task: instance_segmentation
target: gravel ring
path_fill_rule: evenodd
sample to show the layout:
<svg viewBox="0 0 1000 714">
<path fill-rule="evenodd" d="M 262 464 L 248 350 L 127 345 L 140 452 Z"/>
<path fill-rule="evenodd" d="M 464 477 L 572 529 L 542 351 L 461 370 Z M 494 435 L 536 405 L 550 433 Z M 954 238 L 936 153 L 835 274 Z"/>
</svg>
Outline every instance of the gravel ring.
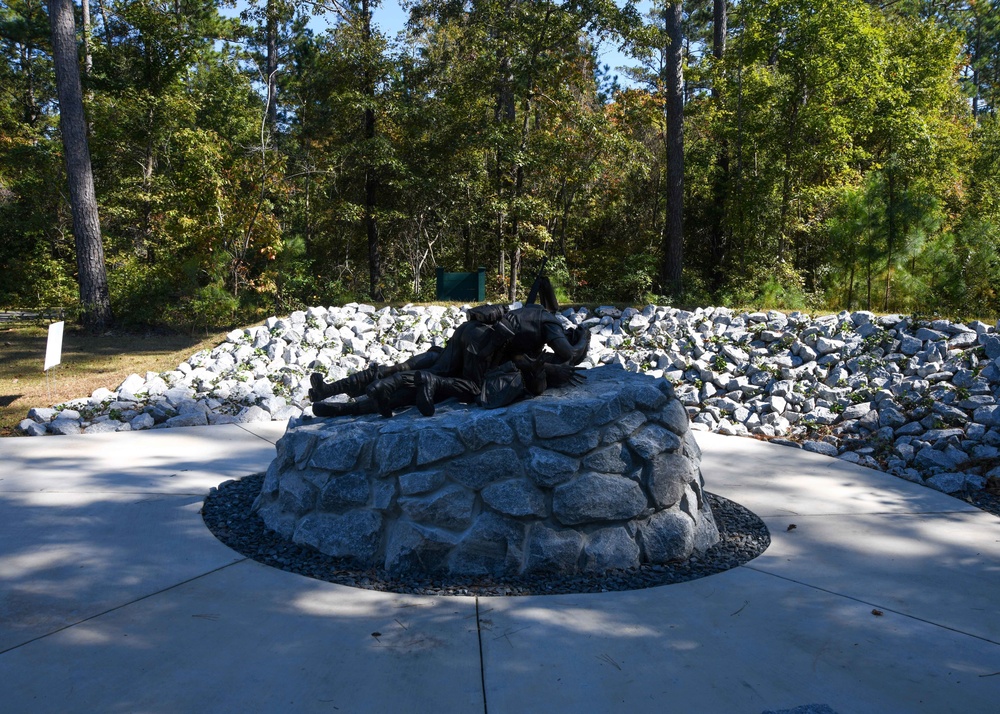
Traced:
<svg viewBox="0 0 1000 714">
<path fill-rule="evenodd" d="M 377 569 L 361 569 L 348 559 L 335 558 L 286 540 L 267 528 L 251 507 L 262 486 L 264 474 L 259 473 L 223 483 L 210 491 L 201 512 L 207 527 L 223 543 L 244 556 L 266 565 L 320 580 L 364 589 L 420 595 L 475 596 L 511 596 L 589 593 L 634 590 L 689 581 L 729 570 L 752 560 L 764 552 L 771 542 L 769 531 L 761 519 L 739 504 L 706 491 L 720 534 L 720 541 L 704 554 L 680 563 L 661 565 L 648 565 L 596 575 L 496 578 L 447 576 L 441 577 L 399 576 Z"/>
</svg>

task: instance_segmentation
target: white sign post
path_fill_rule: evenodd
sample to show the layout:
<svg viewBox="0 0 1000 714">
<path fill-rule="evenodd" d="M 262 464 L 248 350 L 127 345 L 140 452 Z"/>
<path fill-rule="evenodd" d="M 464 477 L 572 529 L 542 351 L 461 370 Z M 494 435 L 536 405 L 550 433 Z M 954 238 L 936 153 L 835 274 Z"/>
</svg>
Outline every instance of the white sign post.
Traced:
<svg viewBox="0 0 1000 714">
<path fill-rule="evenodd" d="M 51 387 L 49 381 L 49 369 L 61 363 L 61 355 L 64 327 L 64 321 L 49 324 L 45 361 L 43 370 L 46 376 L 46 383 L 50 404 L 52 400 L 51 393 Z"/>
<path fill-rule="evenodd" d="M 44 368 L 46 372 L 51 368 L 61 363 L 61 355 L 64 326 L 64 322 L 60 321 L 49 325 Z"/>
</svg>

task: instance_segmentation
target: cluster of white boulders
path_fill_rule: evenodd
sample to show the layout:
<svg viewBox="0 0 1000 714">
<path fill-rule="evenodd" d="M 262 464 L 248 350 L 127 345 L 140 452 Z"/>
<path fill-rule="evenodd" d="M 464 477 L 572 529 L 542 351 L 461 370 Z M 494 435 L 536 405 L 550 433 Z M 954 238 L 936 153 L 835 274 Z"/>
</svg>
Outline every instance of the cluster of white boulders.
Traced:
<svg viewBox="0 0 1000 714">
<path fill-rule="evenodd" d="M 350 304 L 343 307 L 315 308 L 295 312 L 285 318 L 270 317 L 263 325 L 233 331 L 214 349 L 197 352 L 172 371 L 129 376 L 116 390 L 98 389 L 88 398 L 77 399 L 48 409 L 31 409 L 19 428 L 29 435 L 91 433 L 185 426 L 283 420 L 300 415 L 308 406 L 309 375 L 318 369 L 334 380 L 366 367 L 371 362 L 392 365 L 445 340 L 466 317 L 462 307 L 415 307 L 378 309 L 368 305 Z"/>
<path fill-rule="evenodd" d="M 721 307 L 688 312 L 650 306 L 642 311 L 623 311 L 617 333 L 612 321 L 606 347 L 619 349 L 612 359 L 678 383 L 677 393 L 691 415 L 694 427 L 726 434 L 797 438 L 783 442 L 894 474 L 950 493 L 981 489 L 990 477 L 1000 477 L 1000 340 L 995 327 L 976 321 L 967 325 L 944 320 L 917 323 L 901 315 L 878 316 L 865 311 L 812 318 L 800 313 L 762 312 L 736 314 Z"/>
<path fill-rule="evenodd" d="M 920 321 L 899 315 L 879 316 L 863 311 L 818 317 L 777 311 L 740 313 L 721 307 L 689 311 L 650 305 L 642 310 L 607 307 L 563 311 L 566 324 L 589 328 L 593 336 L 586 366 L 613 363 L 672 382 L 696 429 L 773 438 L 889 472 L 949 492 L 980 489 L 990 477 L 1000 477 L 1000 339 L 996 327 L 980 322 Z M 314 370 L 326 371 L 333 380 L 372 363 L 394 363 L 446 340 L 466 316 L 461 307 L 415 306 L 379 308 L 351 303 L 343 307 L 312 308 L 228 334 L 227 341 L 212 350 L 198 352 L 172 372 L 131 376 L 116 390 L 102 390 L 51 409 L 33 409 L 20 427 L 27 434 L 92 432 L 290 418 L 308 408 L 308 374 Z"/>
<path fill-rule="evenodd" d="M 363 567 L 383 567 L 387 572 L 488 576 L 573 575 L 679 561 L 706 551 L 720 539 L 700 474 L 700 450 L 691 435 L 688 417 L 668 382 L 605 365 L 590 371 L 583 385 L 551 390 L 541 397 L 492 411 L 455 403 L 441 407 L 432 418 L 423 418 L 414 407 L 386 420 L 374 414 L 357 418 L 291 420 L 253 507 L 268 527 L 288 539 L 336 557 L 350 558 Z"/>
</svg>

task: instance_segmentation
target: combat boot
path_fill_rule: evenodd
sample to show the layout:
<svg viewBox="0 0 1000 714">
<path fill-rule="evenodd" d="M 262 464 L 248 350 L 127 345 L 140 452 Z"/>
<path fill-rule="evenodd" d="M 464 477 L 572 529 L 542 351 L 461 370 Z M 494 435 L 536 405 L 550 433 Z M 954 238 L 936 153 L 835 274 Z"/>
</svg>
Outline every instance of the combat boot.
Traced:
<svg viewBox="0 0 1000 714">
<path fill-rule="evenodd" d="M 376 406 L 374 402 L 366 396 L 363 396 L 354 401 L 344 402 L 319 402 L 313 403 L 312 407 L 314 415 L 319 417 L 357 416 L 364 414 L 370 414 L 376 412 Z"/>
<path fill-rule="evenodd" d="M 326 383 L 321 373 L 313 373 L 310 377 L 311 388 L 308 393 L 311 401 L 316 402 L 338 394 L 345 394 L 350 397 L 358 397 L 364 394 L 366 389 L 379 375 L 379 365 L 372 364 L 368 368 L 331 383 Z"/>
</svg>

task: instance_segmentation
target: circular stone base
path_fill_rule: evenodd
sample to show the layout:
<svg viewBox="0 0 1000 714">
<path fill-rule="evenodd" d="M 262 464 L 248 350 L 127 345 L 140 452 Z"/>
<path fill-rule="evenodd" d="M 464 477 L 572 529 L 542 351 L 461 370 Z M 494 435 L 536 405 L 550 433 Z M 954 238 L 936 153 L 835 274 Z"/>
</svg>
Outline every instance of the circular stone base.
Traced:
<svg viewBox="0 0 1000 714">
<path fill-rule="evenodd" d="M 291 421 L 253 507 L 267 526 L 285 538 L 337 558 L 352 558 L 360 567 L 377 567 L 394 574 L 414 573 L 477 576 L 573 575 L 681 561 L 710 548 L 719 538 L 700 472 L 700 451 L 689 430 L 687 415 L 668 382 L 609 366 L 588 370 L 583 386 L 559 389 L 496 411 L 446 402 L 432 419 L 423 417 L 412 407 L 387 420 L 376 416 Z"/>
<path fill-rule="evenodd" d="M 351 559 L 335 558 L 284 539 L 265 527 L 261 519 L 252 512 L 252 504 L 260 491 L 265 474 L 259 473 L 223 483 L 206 497 L 202 511 L 205 524 L 220 541 L 237 552 L 264 565 L 319 580 L 369 590 L 431 596 L 517 596 L 592 593 L 633 590 L 685 582 L 722 572 L 749 562 L 765 551 L 770 543 L 770 535 L 763 521 L 739 504 L 706 491 L 720 534 L 720 541 L 705 553 L 679 563 L 651 565 L 599 574 L 580 574 L 572 576 L 491 577 L 394 575 L 377 568 L 359 569 Z"/>
</svg>

